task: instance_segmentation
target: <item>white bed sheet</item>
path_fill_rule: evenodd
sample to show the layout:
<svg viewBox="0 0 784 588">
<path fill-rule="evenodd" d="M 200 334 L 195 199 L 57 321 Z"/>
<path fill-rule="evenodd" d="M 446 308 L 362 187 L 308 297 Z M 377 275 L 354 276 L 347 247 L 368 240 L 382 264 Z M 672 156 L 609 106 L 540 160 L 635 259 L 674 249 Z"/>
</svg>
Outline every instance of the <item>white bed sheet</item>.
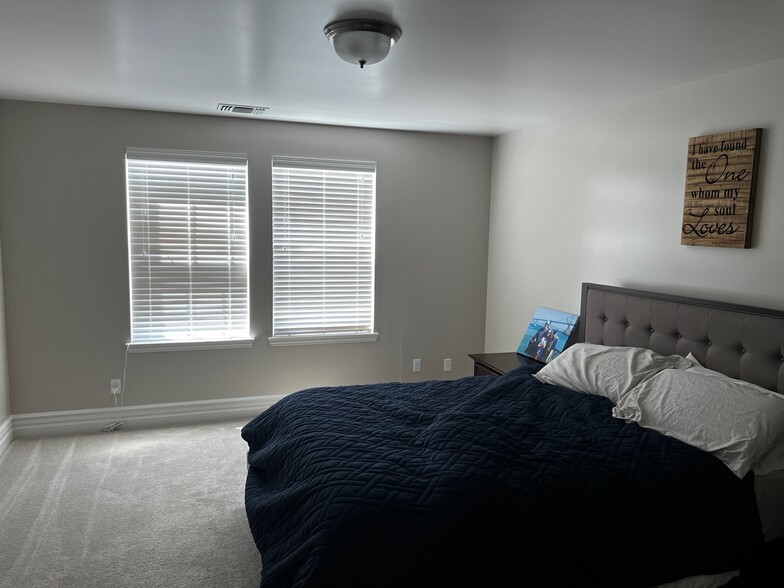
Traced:
<svg viewBox="0 0 784 588">
<path fill-rule="evenodd" d="M 740 569 L 719 574 L 694 576 L 681 579 L 676 581 L 661 585 L 657 588 L 717 588 L 726 584 L 740 574 Z"/>
</svg>

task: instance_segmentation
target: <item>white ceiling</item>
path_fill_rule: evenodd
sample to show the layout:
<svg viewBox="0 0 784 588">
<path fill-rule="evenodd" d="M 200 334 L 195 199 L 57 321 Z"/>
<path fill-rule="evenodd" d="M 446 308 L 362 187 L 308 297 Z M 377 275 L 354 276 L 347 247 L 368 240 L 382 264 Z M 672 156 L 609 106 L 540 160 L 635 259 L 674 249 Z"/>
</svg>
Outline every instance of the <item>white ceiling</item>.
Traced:
<svg viewBox="0 0 784 588">
<path fill-rule="evenodd" d="M 218 101 L 270 107 L 269 119 L 389 128 L 495 135 L 596 108 L 784 56 L 784 0 L 455 0 L 161 0 L 0 0 L 0 98 L 9 98 L 209 114 L 215 114 Z M 384 62 L 361 69 L 339 60 L 321 31 L 326 23 L 345 16 L 386 16 L 401 27 L 404 35 Z"/>
</svg>

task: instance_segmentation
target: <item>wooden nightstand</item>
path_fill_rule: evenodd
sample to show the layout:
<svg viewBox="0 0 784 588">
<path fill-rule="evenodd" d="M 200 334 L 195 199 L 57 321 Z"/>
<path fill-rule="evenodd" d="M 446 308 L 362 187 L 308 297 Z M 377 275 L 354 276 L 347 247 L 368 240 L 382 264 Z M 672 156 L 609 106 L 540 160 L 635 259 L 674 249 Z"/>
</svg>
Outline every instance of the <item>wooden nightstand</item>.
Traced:
<svg viewBox="0 0 784 588">
<path fill-rule="evenodd" d="M 469 354 L 469 356 L 474 362 L 474 376 L 493 375 L 502 375 L 521 366 L 525 366 L 540 367 L 544 364 L 515 352 L 508 352 L 504 353 L 474 354 Z"/>
</svg>

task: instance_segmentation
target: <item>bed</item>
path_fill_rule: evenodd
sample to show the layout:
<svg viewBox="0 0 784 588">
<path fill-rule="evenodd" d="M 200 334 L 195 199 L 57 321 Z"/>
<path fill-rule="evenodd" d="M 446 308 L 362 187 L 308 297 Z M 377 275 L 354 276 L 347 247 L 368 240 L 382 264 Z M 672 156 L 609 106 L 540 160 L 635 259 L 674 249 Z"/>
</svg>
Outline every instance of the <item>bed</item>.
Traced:
<svg viewBox="0 0 784 588">
<path fill-rule="evenodd" d="M 242 436 L 249 444 L 246 508 L 251 531 L 262 558 L 263 588 L 339 586 L 506 586 L 511 575 L 520 586 L 656 586 L 695 576 L 729 577 L 759 554 L 765 540 L 753 473 L 731 469 L 714 455 L 670 435 L 612 415 L 623 403 L 539 380 L 546 371 L 524 366 L 501 376 L 407 384 L 395 383 L 309 389 L 288 396 L 244 426 Z M 584 283 L 578 342 L 674 357 L 671 362 L 684 362 L 687 355 L 706 368 L 776 391 L 784 388 L 784 313 L 768 310 Z"/>
</svg>

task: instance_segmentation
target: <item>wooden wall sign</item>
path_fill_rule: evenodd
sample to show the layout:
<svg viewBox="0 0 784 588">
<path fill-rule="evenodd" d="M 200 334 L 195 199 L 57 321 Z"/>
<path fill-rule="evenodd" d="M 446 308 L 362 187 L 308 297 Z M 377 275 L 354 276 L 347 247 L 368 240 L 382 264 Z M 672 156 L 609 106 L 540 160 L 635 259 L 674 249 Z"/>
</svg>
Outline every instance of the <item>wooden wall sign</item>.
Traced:
<svg viewBox="0 0 784 588">
<path fill-rule="evenodd" d="M 746 248 L 750 247 L 760 143 L 762 129 L 748 129 L 690 138 L 688 155 L 681 239 L 682 245 Z"/>
</svg>

